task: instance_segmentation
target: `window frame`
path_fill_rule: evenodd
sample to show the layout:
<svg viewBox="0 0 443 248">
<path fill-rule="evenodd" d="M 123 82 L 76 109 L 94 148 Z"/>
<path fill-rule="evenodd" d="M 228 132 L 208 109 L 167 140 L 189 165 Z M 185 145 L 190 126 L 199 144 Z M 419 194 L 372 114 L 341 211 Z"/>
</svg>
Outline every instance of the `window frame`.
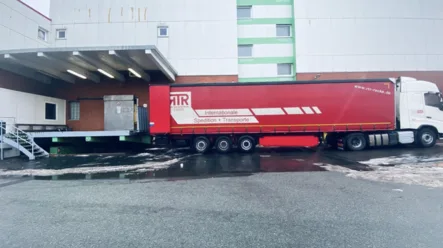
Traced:
<svg viewBox="0 0 443 248">
<path fill-rule="evenodd" d="M 291 37 L 293 36 L 292 31 L 292 25 L 290 24 L 276 24 L 276 37 L 287 38 L 287 37 Z M 289 31 L 289 36 L 282 36 L 278 35 L 278 28 L 281 27 L 287 27 Z"/>
<path fill-rule="evenodd" d="M 48 41 L 48 37 L 49 33 L 48 30 L 44 29 L 44 28 L 39 26 L 38 29 L 37 38 L 41 40 L 46 42 Z M 40 33 L 41 31 L 44 35 L 44 37 L 42 37 L 44 38 L 40 37 Z"/>
<path fill-rule="evenodd" d="M 58 119 L 58 114 L 57 116 L 58 108 L 58 104 L 54 102 L 45 102 L 45 106 L 44 111 L 45 109 L 44 116 L 45 120 L 48 121 L 57 121 Z M 47 116 L 47 104 L 51 104 L 55 106 L 54 113 L 54 119 L 48 119 Z"/>
<path fill-rule="evenodd" d="M 57 29 L 56 32 L 56 39 L 59 40 L 66 40 L 67 38 L 67 29 Z M 59 36 L 60 32 L 64 32 L 65 34 L 66 35 L 62 38 Z"/>
<path fill-rule="evenodd" d="M 293 64 L 291 63 L 278 63 L 277 66 L 277 75 L 280 76 L 293 76 L 294 72 L 293 68 Z M 279 71 L 279 66 L 282 65 L 289 65 L 290 70 L 290 74 L 280 74 Z"/>
<path fill-rule="evenodd" d="M 69 120 L 72 121 L 79 121 L 80 119 L 81 110 L 80 101 L 70 101 L 68 102 L 69 110 Z M 71 104 L 74 104 L 72 103 L 77 103 L 78 105 L 78 119 L 73 118 L 73 109 Z"/>
<path fill-rule="evenodd" d="M 237 13 L 236 11 L 237 16 L 237 20 L 252 19 L 253 17 L 253 9 L 251 5 L 246 5 L 242 6 L 237 6 Z M 249 17 L 239 17 L 238 12 L 239 9 L 248 9 L 249 11 Z"/>
<path fill-rule="evenodd" d="M 169 27 L 165 25 L 160 25 L 162 26 L 158 26 L 157 29 L 157 36 L 161 38 L 165 38 L 169 37 Z M 165 29 L 166 31 L 166 35 L 162 35 L 161 32 L 162 29 Z"/>
<path fill-rule="evenodd" d="M 254 52 L 253 47 L 255 47 L 251 44 L 241 44 L 239 45 L 238 46 L 238 57 L 241 58 L 249 58 L 253 57 L 253 50 Z M 251 49 L 251 51 L 250 56 L 240 56 L 239 52 L 239 48 L 241 47 L 250 47 Z"/>
</svg>

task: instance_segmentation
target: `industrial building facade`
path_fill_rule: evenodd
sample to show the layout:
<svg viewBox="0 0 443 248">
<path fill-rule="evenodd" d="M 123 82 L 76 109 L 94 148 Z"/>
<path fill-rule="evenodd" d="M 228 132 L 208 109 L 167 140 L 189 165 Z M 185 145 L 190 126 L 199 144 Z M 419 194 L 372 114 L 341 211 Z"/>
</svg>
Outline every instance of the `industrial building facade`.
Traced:
<svg viewBox="0 0 443 248">
<path fill-rule="evenodd" d="M 50 19 L 18 0 L 0 0 L 0 89 L 7 95 L 10 90 L 42 96 L 42 101 L 52 98 L 58 112 L 57 121 L 45 119 L 43 115 L 31 118 L 21 110 L 25 101 L 1 99 L 3 105 L 12 107 L 0 109 L 0 116 L 14 117 L 16 122 L 22 124 L 55 124 L 66 125 L 75 131 L 99 131 L 104 129 L 103 102 L 91 100 L 101 98 L 106 95 L 136 95 L 140 107 L 148 103 L 148 85 L 157 83 L 252 82 L 355 78 L 371 78 L 409 76 L 431 81 L 443 86 L 443 37 L 440 33 L 443 28 L 443 2 L 438 0 L 416 0 L 412 1 L 392 0 L 249 0 L 82 0 L 73 1 L 51 0 Z M 45 105 L 34 103 L 44 109 Z"/>
</svg>

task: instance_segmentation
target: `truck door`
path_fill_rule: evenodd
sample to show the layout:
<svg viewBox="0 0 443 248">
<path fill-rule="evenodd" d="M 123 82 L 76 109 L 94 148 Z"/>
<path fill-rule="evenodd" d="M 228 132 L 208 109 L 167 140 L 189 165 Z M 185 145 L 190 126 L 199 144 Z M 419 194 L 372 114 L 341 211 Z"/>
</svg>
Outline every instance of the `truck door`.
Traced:
<svg viewBox="0 0 443 248">
<path fill-rule="evenodd" d="M 430 125 L 432 125 L 437 128 L 439 133 L 443 133 L 443 111 L 441 110 L 442 104 L 442 100 L 441 96 L 439 92 L 429 92 L 424 94 L 425 110 L 424 110 L 427 121 Z"/>
<path fill-rule="evenodd" d="M 404 129 L 411 128 L 415 129 L 427 122 L 425 111 L 425 107 L 423 93 L 419 92 L 411 92 L 407 94 L 407 101 L 404 101 L 400 107 L 401 116 L 409 116 L 406 118 L 401 118 L 401 128 Z M 409 123 L 406 123 L 406 119 L 407 121 Z"/>
</svg>

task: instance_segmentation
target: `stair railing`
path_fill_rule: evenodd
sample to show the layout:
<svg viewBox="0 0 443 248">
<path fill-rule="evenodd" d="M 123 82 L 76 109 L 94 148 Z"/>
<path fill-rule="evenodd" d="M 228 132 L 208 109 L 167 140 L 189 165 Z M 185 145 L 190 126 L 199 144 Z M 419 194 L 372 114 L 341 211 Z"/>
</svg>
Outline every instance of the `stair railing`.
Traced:
<svg viewBox="0 0 443 248">
<path fill-rule="evenodd" d="M 8 134 L 12 134 L 13 136 L 16 140 L 17 147 L 16 148 L 20 150 L 20 146 L 22 146 L 19 141 L 23 141 L 25 144 L 29 144 L 31 147 L 31 154 L 34 155 L 34 149 L 33 138 L 32 138 L 25 132 L 11 124 L 6 124 L 6 122 L 0 122 L 0 129 L 1 145 L 1 149 L 0 154 L 1 152 L 1 157 L 0 159 L 3 160 L 3 149 L 4 141 L 3 139 L 4 135 Z M 13 132 L 9 131 L 9 133 L 7 127 L 12 127 Z M 24 139 L 19 135 L 22 134 L 28 138 Z"/>
</svg>

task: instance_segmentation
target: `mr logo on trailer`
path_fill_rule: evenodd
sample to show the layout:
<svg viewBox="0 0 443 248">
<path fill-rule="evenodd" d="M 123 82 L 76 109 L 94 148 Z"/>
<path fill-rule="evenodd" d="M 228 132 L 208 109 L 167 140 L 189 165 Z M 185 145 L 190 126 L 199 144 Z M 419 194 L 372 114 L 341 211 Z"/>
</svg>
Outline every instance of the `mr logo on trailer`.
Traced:
<svg viewBox="0 0 443 248">
<path fill-rule="evenodd" d="M 191 92 L 171 92 L 170 95 L 170 106 L 191 106 Z"/>
</svg>

